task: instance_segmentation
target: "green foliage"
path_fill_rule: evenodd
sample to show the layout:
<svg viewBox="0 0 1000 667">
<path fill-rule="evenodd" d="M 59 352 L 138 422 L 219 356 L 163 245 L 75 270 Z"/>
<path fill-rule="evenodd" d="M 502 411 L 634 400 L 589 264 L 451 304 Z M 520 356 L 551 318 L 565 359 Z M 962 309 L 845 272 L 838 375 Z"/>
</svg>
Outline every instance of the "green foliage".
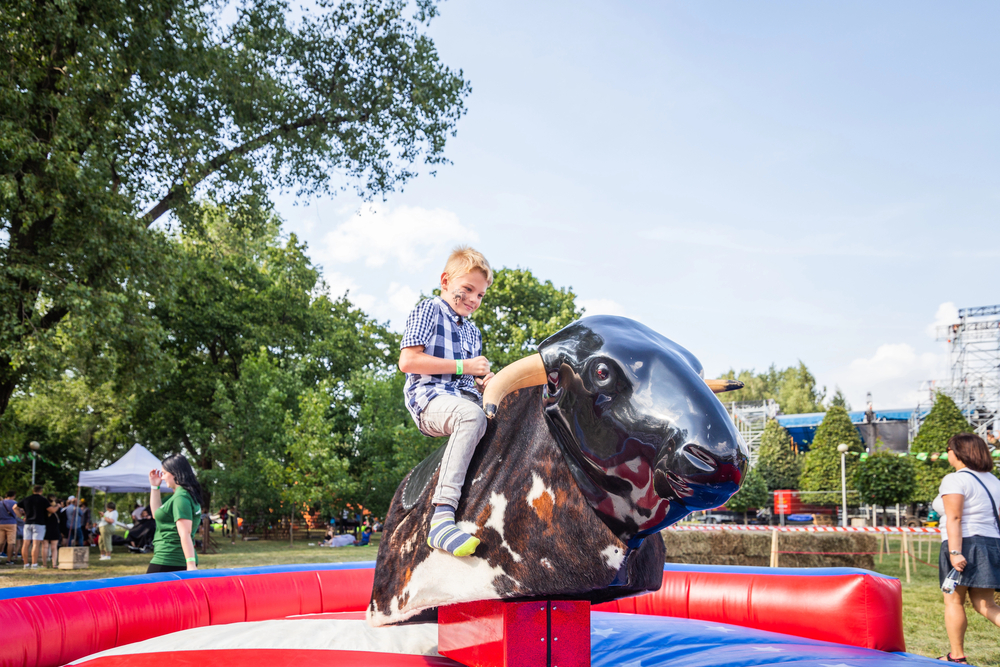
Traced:
<svg viewBox="0 0 1000 667">
<path fill-rule="evenodd" d="M 411 20 L 404 0 L 322 2 L 288 21 L 293 9 L 283 0 L 244 2 L 232 16 L 224 2 L 153 0 L 139 3 L 116 0 L 10 0 L 0 10 L 0 50 L 6 58 L 0 77 L 0 342 L 0 415 L 24 378 L 35 375 L 55 332 L 70 314 L 87 321 L 90 338 L 129 345 L 145 325 L 150 293 L 162 293 L 161 232 L 150 226 L 171 210 L 184 219 L 196 195 L 227 203 L 250 199 L 266 207 L 267 192 L 278 188 L 333 193 L 352 184 L 365 197 L 396 190 L 417 174 L 415 164 L 442 165 L 447 137 L 453 134 L 470 88 L 463 75 L 444 66 L 422 24 L 437 12 L 433 0 L 419 0 Z"/>
<path fill-rule="evenodd" d="M 830 407 L 834 406 L 843 408 L 849 412 L 851 409 L 850 405 L 843 394 L 839 386 L 837 386 L 834 393 L 829 402 Z"/>
<path fill-rule="evenodd" d="M 762 508 L 770 505 L 771 495 L 767 488 L 764 478 L 756 468 L 749 469 L 740 489 L 725 505 L 728 510 L 744 513 L 744 523 L 747 523 L 747 513 L 749 509 Z"/>
<path fill-rule="evenodd" d="M 482 306 L 473 317 L 483 336 L 484 354 L 492 363 L 495 371 L 536 351 L 538 343 L 583 315 L 583 311 L 575 306 L 575 295 L 570 288 L 556 288 L 551 281 L 542 282 L 527 269 L 502 268 L 494 272 L 494 281 L 487 293 Z"/>
<path fill-rule="evenodd" d="M 793 414 L 821 412 L 825 409 L 822 403 L 826 388 L 818 389 L 814 377 L 801 360 L 798 365 L 779 370 L 773 363 L 767 371 L 759 374 L 752 370 L 728 371 L 722 377 L 741 380 L 746 385 L 742 390 L 725 393 L 724 402 L 757 401 L 769 399 L 776 400 L 784 414 Z"/>
<path fill-rule="evenodd" d="M 918 460 L 914 463 L 916 478 L 913 500 L 919 502 L 930 502 L 937 496 L 940 484 L 944 476 L 952 471 L 945 454 L 947 442 L 954 435 L 965 432 L 973 432 L 974 430 L 952 399 L 940 393 L 935 396 L 935 402 L 920 428 L 910 447 L 911 453 L 936 453 L 941 456 L 935 461 L 929 457 L 924 461 Z"/>
<path fill-rule="evenodd" d="M 847 412 L 844 408 L 833 406 L 827 412 L 804 459 L 803 468 L 800 480 L 800 488 L 804 491 L 838 491 L 841 486 L 841 456 L 837 448 L 840 443 L 849 444 L 849 451 L 859 455 L 865 451 L 860 437 Z M 848 480 L 853 480 L 859 458 L 848 453 L 846 460 L 846 475 Z"/>
<path fill-rule="evenodd" d="M 935 398 L 935 402 L 922 424 L 911 445 L 910 452 L 944 453 L 949 439 L 956 434 L 966 432 L 970 433 L 974 430 L 952 399 L 944 394 L 938 393 Z"/>
<path fill-rule="evenodd" d="M 897 504 L 904 504 L 912 500 L 916 482 L 916 472 L 912 457 L 902 456 L 888 450 L 882 450 L 871 455 L 857 465 L 853 479 L 862 501 L 871 504 L 885 506 Z"/>
<path fill-rule="evenodd" d="M 923 462 L 914 458 L 915 484 L 911 501 L 931 503 L 938 494 L 941 482 L 944 476 L 954 471 L 952 467 L 947 463 L 947 457 L 943 456 L 936 461 L 927 460 Z"/>
<path fill-rule="evenodd" d="M 793 447 L 789 433 L 775 420 L 767 420 L 758 451 L 758 458 L 756 471 L 764 481 L 768 491 L 787 489 L 798 489 L 800 476 L 804 457 L 796 453 Z"/>
<path fill-rule="evenodd" d="M 343 434 L 340 451 L 345 459 L 349 461 L 347 474 L 354 485 L 353 493 L 349 499 L 372 511 L 375 516 L 384 517 L 394 494 L 405 475 L 435 449 L 445 444 L 447 438 L 429 438 L 419 432 L 404 405 L 403 396 L 404 374 L 397 372 L 378 372 L 362 370 L 355 373 L 337 392 L 333 420 Z"/>
</svg>

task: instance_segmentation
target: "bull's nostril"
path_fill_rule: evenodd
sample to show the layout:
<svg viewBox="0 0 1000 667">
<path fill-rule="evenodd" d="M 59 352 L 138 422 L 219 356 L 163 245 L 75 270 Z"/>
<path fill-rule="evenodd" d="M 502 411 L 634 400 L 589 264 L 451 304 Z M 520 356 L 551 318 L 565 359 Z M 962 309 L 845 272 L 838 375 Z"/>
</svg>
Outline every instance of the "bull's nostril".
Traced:
<svg viewBox="0 0 1000 667">
<path fill-rule="evenodd" d="M 686 461 L 699 471 L 707 473 L 713 472 L 718 468 L 716 460 L 700 447 L 696 445 L 688 444 L 683 448 L 681 453 Z"/>
</svg>

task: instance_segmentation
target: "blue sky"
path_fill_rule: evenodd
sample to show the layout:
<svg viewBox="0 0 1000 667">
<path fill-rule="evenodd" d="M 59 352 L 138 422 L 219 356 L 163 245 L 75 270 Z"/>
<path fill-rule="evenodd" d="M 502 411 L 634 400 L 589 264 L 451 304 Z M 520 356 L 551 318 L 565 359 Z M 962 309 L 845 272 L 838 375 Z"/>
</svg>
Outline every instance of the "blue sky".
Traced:
<svg viewBox="0 0 1000 667">
<path fill-rule="evenodd" d="M 434 288 L 448 249 L 460 242 L 473 243 L 497 266 L 524 267 L 559 286 L 571 286 L 589 313 L 608 312 L 635 318 L 692 350 L 711 373 L 805 362 L 829 391 L 839 385 L 856 408 L 872 390 L 877 408 L 915 405 L 920 381 L 945 376 L 945 349 L 928 333 L 935 321 L 948 321 L 957 307 L 1000 303 L 1000 122 L 1000 5 L 995 3 L 609 2 L 490 3 L 447 0 L 429 29 L 444 61 L 472 81 L 468 109 L 446 151 L 453 164 L 421 176 L 385 201 L 366 205 L 349 195 L 304 201 L 287 194 L 276 197 L 287 229 L 305 239 L 335 293 L 347 290 L 358 305 L 398 330 L 419 293 Z"/>
</svg>

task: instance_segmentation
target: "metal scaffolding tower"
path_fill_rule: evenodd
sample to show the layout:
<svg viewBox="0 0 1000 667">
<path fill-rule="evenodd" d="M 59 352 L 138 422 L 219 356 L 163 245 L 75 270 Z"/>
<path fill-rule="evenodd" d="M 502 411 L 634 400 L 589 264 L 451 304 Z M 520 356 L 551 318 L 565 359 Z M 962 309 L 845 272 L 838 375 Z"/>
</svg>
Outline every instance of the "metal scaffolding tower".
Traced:
<svg viewBox="0 0 1000 667">
<path fill-rule="evenodd" d="M 931 403 L 936 392 L 944 393 L 952 398 L 981 436 L 985 436 L 987 432 L 1000 430 L 1000 305 L 960 309 L 958 322 L 937 328 L 937 340 L 945 342 L 949 351 L 950 375 L 947 379 L 925 382 L 921 388 L 927 390 Z M 919 405 L 915 415 L 924 410 Z M 922 417 L 915 417 L 914 421 L 922 422 Z"/>
<path fill-rule="evenodd" d="M 740 434 L 746 443 L 750 453 L 750 461 L 751 467 L 756 466 L 760 442 L 767 420 L 775 418 L 779 411 L 779 405 L 772 399 L 756 401 L 731 402 L 727 405 L 730 414 Z"/>
</svg>

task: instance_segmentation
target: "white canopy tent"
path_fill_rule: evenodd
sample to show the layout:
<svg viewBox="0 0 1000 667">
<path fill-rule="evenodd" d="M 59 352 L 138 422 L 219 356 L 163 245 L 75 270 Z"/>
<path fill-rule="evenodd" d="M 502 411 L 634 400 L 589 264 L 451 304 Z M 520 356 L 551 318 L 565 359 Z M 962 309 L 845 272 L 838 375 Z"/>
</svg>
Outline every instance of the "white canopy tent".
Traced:
<svg viewBox="0 0 1000 667">
<path fill-rule="evenodd" d="M 146 492 L 150 488 L 148 475 L 151 470 L 161 469 L 161 461 L 140 444 L 135 444 L 128 452 L 117 461 L 101 469 L 89 471 L 80 471 L 78 479 L 78 487 L 89 487 L 106 492 L 118 493 L 137 492 Z M 161 484 L 161 491 L 173 491 Z"/>
</svg>

